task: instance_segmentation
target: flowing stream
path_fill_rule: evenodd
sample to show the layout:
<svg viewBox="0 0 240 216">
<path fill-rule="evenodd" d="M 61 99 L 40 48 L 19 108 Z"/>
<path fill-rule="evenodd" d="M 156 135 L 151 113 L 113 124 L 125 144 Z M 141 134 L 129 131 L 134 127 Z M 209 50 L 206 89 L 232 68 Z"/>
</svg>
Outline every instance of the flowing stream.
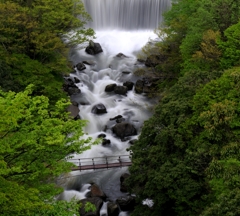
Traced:
<svg viewBox="0 0 240 216">
<path fill-rule="evenodd" d="M 105 87 L 110 84 L 122 85 L 125 81 L 132 81 L 134 84 L 138 78 L 132 73 L 145 65 L 137 61 L 136 55 L 147 42 L 150 38 L 155 40 L 156 36 L 153 31 L 159 24 L 162 20 L 162 12 L 167 10 L 170 6 L 171 0 L 83 0 L 86 9 L 94 21 L 88 24 L 96 31 L 96 39 L 93 41 L 99 43 L 104 51 L 96 55 L 90 55 L 86 53 L 84 47 L 80 46 L 71 51 L 70 58 L 75 65 L 80 62 L 87 61 L 92 63 L 92 65 L 86 65 L 86 69 L 80 72 L 76 68 L 76 73 L 72 73 L 70 76 L 79 78 L 80 82 L 76 84 L 82 93 L 71 97 L 76 101 L 79 105 L 81 119 L 87 119 L 88 123 L 84 130 L 87 135 L 96 139 L 99 134 L 105 134 L 105 139 L 110 140 L 110 144 L 104 146 L 101 143 L 84 152 L 80 155 L 73 155 L 72 163 L 78 161 L 75 159 L 90 158 L 124 155 L 129 155 L 127 149 L 130 145 L 128 141 L 137 139 L 140 133 L 143 122 L 151 116 L 151 108 L 154 102 L 147 99 L 145 95 L 135 93 L 134 89 L 127 92 L 127 96 L 105 92 Z M 128 168 L 122 168 L 106 169 L 95 171 L 91 170 L 85 171 L 75 171 L 66 176 L 61 179 L 65 189 L 64 193 L 60 195 L 60 199 L 70 200 L 73 196 L 78 199 L 83 199 L 89 191 L 90 182 L 94 182 L 102 189 L 109 199 L 114 201 L 119 197 L 127 194 L 120 191 L 120 178 L 121 174 L 128 172 Z M 134 126 L 137 131 L 137 135 L 131 136 L 126 140 L 121 140 L 112 132 L 112 128 L 117 122 L 109 119 L 121 115 L 126 121 Z M 101 103 L 106 107 L 107 113 L 99 115 L 91 113 L 93 106 Z M 101 215 L 107 215 L 104 203 Z M 123 53 L 124 56 L 117 57 L 117 53 Z M 120 212 L 121 216 L 128 214 L 125 212 Z"/>
</svg>

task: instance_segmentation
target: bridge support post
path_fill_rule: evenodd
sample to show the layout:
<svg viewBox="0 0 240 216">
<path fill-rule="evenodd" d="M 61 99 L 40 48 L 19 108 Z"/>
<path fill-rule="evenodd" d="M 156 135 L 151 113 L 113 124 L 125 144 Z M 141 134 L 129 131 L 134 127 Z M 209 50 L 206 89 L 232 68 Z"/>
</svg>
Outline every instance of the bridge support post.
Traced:
<svg viewBox="0 0 240 216">
<path fill-rule="evenodd" d="M 95 171 L 95 167 L 94 158 L 92 158 L 92 161 L 94 169 Z"/>
</svg>

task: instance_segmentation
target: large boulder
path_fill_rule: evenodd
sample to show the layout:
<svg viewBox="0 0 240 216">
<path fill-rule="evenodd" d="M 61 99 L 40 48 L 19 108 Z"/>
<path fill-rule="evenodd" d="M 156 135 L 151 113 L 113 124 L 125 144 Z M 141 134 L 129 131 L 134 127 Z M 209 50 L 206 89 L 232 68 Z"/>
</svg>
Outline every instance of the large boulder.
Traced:
<svg viewBox="0 0 240 216">
<path fill-rule="evenodd" d="M 81 93 L 81 91 L 75 84 L 73 80 L 69 77 L 67 78 L 65 77 L 64 79 L 63 90 L 68 93 L 69 96 L 79 94 Z"/>
<path fill-rule="evenodd" d="M 114 89 L 114 91 L 116 94 L 125 95 L 127 94 L 128 88 L 125 86 L 116 86 Z"/>
<path fill-rule="evenodd" d="M 103 199 L 106 199 L 106 195 L 105 194 L 100 188 L 97 184 L 93 183 L 92 184 L 90 190 L 90 194 L 89 192 L 90 197 L 99 197 Z"/>
<path fill-rule="evenodd" d="M 114 82 L 114 84 L 110 84 L 105 87 L 105 92 L 111 92 L 115 90 L 113 89 L 117 86 Z"/>
<path fill-rule="evenodd" d="M 102 141 L 102 145 L 105 146 L 109 146 L 111 144 L 111 140 L 103 138 Z"/>
<path fill-rule="evenodd" d="M 117 204 L 112 202 L 108 202 L 107 204 L 108 216 L 118 216 L 119 214 L 119 209 Z"/>
<path fill-rule="evenodd" d="M 120 177 L 120 191 L 125 192 L 129 191 L 128 190 L 126 184 L 126 179 L 131 175 L 127 173 L 123 173 Z"/>
<path fill-rule="evenodd" d="M 99 216 L 99 213 L 101 208 L 103 204 L 103 200 L 101 198 L 97 197 L 89 197 L 91 198 L 87 198 L 80 201 L 81 204 L 82 202 L 82 204 L 79 210 L 81 216 Z M 91 211 L 87 212 L 85 210 L 85 206 L 87 202 L 88 204 L 88 202 L 92 204 L 96 207 L 96 210 L 95 211 Z"/>
<path fill-rule="evenodd" d="M 76 66 L 76 67 L 78 71 L 82 71 L 82 70 L 86 69 L 86 66 L 82 63 L 78 63 Z"/>
<path fill-rule="evenodd" d="M 116 56 L 116 57 L 121 58 L 129 58 L 127 56 L 122 53 L 118 53 Z"/>
<path fill-rule="evenodd" d="M 134 85 L 134 83 L 129 81 L 127 81 L 123 83 L 123 86 L 125 86 L 129 89 L 127 90 L 132 90 Z"/>
<path fill-rule="evenodd" d="M 118 116 L 113 117 L 115 118 L 110 118 L 110 122 L 111 121 L 123 118 L 122 115 L 118 115 Z"/>
<path fill-rule="evenodd" d="M 125 196 L 123 197 L 119 197 L 116 201 L 116 202 L 119 206 L 122 211 L 132 211 L 134 209 L 135 203 L 135 198 L 132 196 Z"/>
<path fill-rule="evenodd" d="M 85 50 L 88 54 L 93 55 L 95 55 L 99 53 L 103 52 L 101 45 L 98 43 L 96 43 L 91 40 L 90 39 L 89 44 L 86 48 Z"/>
<path fill-rule="evenodd" d="M 79 110 L 78 106 L 76 106 L 72 104 L 70 104 L 67 109 L 68 112 L 70 112 L 70 116 L 71 116 L 76 120 L 80 118 L 79 113 L 80 110 Z"/>
<path fill-rule="evenodd" d="M 118 123 L 113 127 L 112 128 L 113 133 L 115 133 L 119 138 L 123 139 L 124 137 L 136 135 L 137 133 L 137 131 L 134 126 L 129 123 L 125 122 L 120 122 L 122 123 Z"/>
<path fill-rule="evenodd" d="M 107 113 L 106 107 L 101 103 L 100 104 L 94 105 L 91 111 L 92 113 L 97 114 L 102 114 Z"/>
</svg>

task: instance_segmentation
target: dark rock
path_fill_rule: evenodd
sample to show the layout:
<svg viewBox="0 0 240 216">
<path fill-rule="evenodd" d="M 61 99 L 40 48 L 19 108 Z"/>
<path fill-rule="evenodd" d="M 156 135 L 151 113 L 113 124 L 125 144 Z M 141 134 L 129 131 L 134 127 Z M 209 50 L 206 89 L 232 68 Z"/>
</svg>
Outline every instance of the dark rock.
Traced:
<svg viewBox="0 0 240 216">
<path fill-rule="evenodd" d="M 71 101 L 71 102 L 73 106 L 77 106 L 78 108 L 78 103 L 75 101 Z"/>
<path fill-rule="evenodd" d="M 70 112 L 70 117 L 71 115 L 74 119 L 76 119 L 74 118 L 79 119 L 79 111 L 80 111 L 78 107 L 73 105 L 74 104 L 70 104 L 67 109 L 68 112 Z"/>
<path fill-rule="evenodd" d="M 107 113 L 106 108 L 103 104 L 102 105 L 101 103 L 96 105 L 92 108 L 91 112 L 95 114 L 102 114 Z"/>
<path fill-rule="evenodd" d="M 131 196 L 126 196 L 124 197 L 119 197 L 116 201 L 116 202 L 119 206 L 122 211 L 132 211 L 134 209 L 135 203 L 135 198 Z"/>
<path fill-rule="evenodd" d="M 122 53 L 118 53 L 116 56 L 116 57 L 123 58 L 127 58 L 127 56 Z"/>
<path fill-rule="evenodd" d="M 69 96 L 76 94 L 77 94 L 81 93 L 80 89 L 77 87 L 71 78 L 66 78 L 64 79 L 63 90 L 68 93 Z"/>
<path fill-rule="evenodd" d="M 121 122 L 123 123 L 117 123 L 112 129 L 112 130 L 118 137 L 123 138 L 129 136 L 136 135 L 137 133 L 137 132 L 133 125 L 130 124 L 126 122 Z"/>
<path fill-rule="evenodd" d="M 118 115 L 118 116 L 113 117 L 115 118 L 110 118 L 110 121 L 115 120 L 122 118 L 122 115 Z"/>
<path fill-rule="evenodd" d="M 80 80 L 76 77 L 74 77 L 75 84 L 76 83 L 80 83 Z"/>
<path fill-rule="evenodd" d="M 110 92 L 114 91 L 114 88 L 118 85 L 114 84 L 110 84 L 105 87 L 105 92 Z"/>
<path fill-rule="evenodd" d="M 81 71 L 87 68 L 86 67 L 83 63 L 78 63 L 76 66 L 77 70 Z"/>
<path fill-rule="evenodd" d="M 93 183 L 92 183 L 90 191 L 90 197 L 99 197 L 103 199 L 106 199 L 106 195 L 105 194 L 100 188 L 97 184 Z"/>
<path fill-rule="evenodd" d="M 106 136 L 107 135 L 102 133 L 98 135 L 98 138 L 105 138 Z"/>
<path fill-rule="evenodd" d="M 117 204 L 112 202 L 108 202 L 107 205 L 108 216 L 118 216 L 119 214 L 119 209 Z"/>
<path fill-rule="evenodd" d="M 123 74 L 130 74 L 132 72 L 128 71 L 122 71 Z"/>
<path fill-rule="evenodd" d="M 118 123 L 120 123 L 125 121 L 125 118 L 120 118 L 115 121 Z"/>
<path fill-rule="evenodd" d="M 73 95 L 80 94 L 81 92 L 81 90 L 76 86 L 72 87 L 69 87 L 67 90 L 67 91 L 70 96 Z"/>
<path fill-rule="evenodd" d="M 138 139 L 132 139 L 134 140 L 130 140 L 129 143 L 129 144 L 133 145 L 137 140 Z"/>
<path fill-rule="evenodd" d="M 120 178 L 120 191 L 123 192 L 127 192 L 128 190 L 126 184 L 126 179 L 131 175 L 127 173 L 125 173 L 121 175 Z"/>
<path fill-rule="evenodd" d="M 145 63 L 145 60 L 141 59 L 137 59 L 137 61 L 141 63 Z"/>
<path fill-rule="evenodd" d="M 101 208 L 103 204 L 103 200 L 101 198 L 97 197 L 91 197 L 89 198 L 83 199 L 79 202 L 81 203 L 82 203 L 82 204 L 79 210 L 81 216 L 99 216 L 99 213 Z M 95 205 L 96 209 L 93 213 L 93 211 L 87 212 L 85 211 L 85 207 L 86 203 L 89 203 L 87 202 L 93 203 L 91 204 Z"/>
<path fill-rule="evenodd" d="M 129 89 L 127 90 L 132 90 L 134 85 L 134 83 L 129 81 L 127 81 L 123 83 L 123 86 L 125 86 Z"/>
<path fill-rule="evenodd" d="M 101 45 L 98 43 L 96 43 L 91 40 L 89 42 L 88 48 L 87 46 L 85 50 L 88 54 L 93 55 L 95 55 L 99 53 L 103 52 Z"/>
<path fill-rule="evenodd" d="M 102 145 L 104 146 L 112 144 L 110 143 L 112 142 L 108 139 L 105 139 L 105 137 L 102 141 Z"/>
<path fill-rule="evenodd" d="M 127 94 L 128 88 L 125 86 L 116 86 L 114 89 L 114 91 L 116 94 L 125 95 Z"/>
</svg>

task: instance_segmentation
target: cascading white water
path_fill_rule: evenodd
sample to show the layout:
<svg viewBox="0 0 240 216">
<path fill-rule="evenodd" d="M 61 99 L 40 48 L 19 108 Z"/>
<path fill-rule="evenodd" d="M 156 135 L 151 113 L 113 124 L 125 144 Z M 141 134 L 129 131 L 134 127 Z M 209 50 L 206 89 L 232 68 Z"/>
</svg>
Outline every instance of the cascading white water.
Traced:
<svg viewBox="0 0 240 216">
<path fill-rule="evenodd" d="M 83 0 L 86 9 L 91 16 L 93 21 L 89 26 L 96 30 L 117 29 L 127 29 L 132 30 L 147 29 L 151 29 L 157 28 L 162 20 L 162 13 L 167 10 L 170 6 L 171 2 L 168 0 Z"/>
<path fill-rule="evenodd" d="M 99 134 L 105 134 L 107 139 L 111 141 L 110 146 L 103 146 L 101 143 L 84 152 L 80 155 L 74 154 L 72 162 L 76 161 L 73 159 L 101 157 L 130 154 L 125 150 L 130 146 L 129 140 L 137 139 L 140 133 L 143 122 L 151 116 L 150 108 L 153 103 L 143 95 L 136 94 L 134 90 L 128 91 L 127 96 L 120 95 L 105 92 L 106 85 L 114 83 L 118 85 L 122 85 L 126 81 L 136 82 L 138 78 L 133 73 L 135 70 L 144 66 L 142 63 L 137 62 L 136 55 L 151 37 L 153 40 L 157 36 L 152 32 L 159 24 L 162 20 L 162 12 L 167 10 L 170 6 L 171 0 L 83 0 L 87 11 L 91 15 L 93 22 L 88 24 L 96 31 L 96 41 L 102 46 L 103 52 L 94 56 L 87 54 L 82 46 L 80 46 L 70 52 L 70 60 L 75 64 L 84 61 L 94 62 L 94 65 L 87 65 L 85 70 L 71 74 L 71 77 L 77 77 L 81 82 L 77 84 L 81 91 L 80 95 L 71 96 L 71 99 L 79 103 L 80 117 L 89 121 L 88 126 L 84 129 L 87 134 L 95 140 Z M 80 199 L 89 191 L 89 183 L 92 182 L 98 184 L 110 199 L 114 200 L 118 197 L 125 194 L 120 191 L 120 174 L 128 172 L 128 168 L 113 169 L 96 171 L 75 171 L 63 179 L 66 190 L 59 198 L 68 200 L 72 197 Z M 110 129 L 117 123 L 109 119 L 121 114 L 125 120 L 133 125 L 137 129 L 138 135 L 129 137 L 127 141 L 121 141 Z M 99 103 L 104 104 L 107 109 L 107 113 L 100 115 L 93 114 L 91 111 L 92 107 Z M 117 53 L 122 53 L 127 57 L 117 57 Z M 118 215 L 127 215 L 127 212 L 122 212 Z M 106 212 L 106 209 L 102 209 L 101 212 Z"/>
</svg>

